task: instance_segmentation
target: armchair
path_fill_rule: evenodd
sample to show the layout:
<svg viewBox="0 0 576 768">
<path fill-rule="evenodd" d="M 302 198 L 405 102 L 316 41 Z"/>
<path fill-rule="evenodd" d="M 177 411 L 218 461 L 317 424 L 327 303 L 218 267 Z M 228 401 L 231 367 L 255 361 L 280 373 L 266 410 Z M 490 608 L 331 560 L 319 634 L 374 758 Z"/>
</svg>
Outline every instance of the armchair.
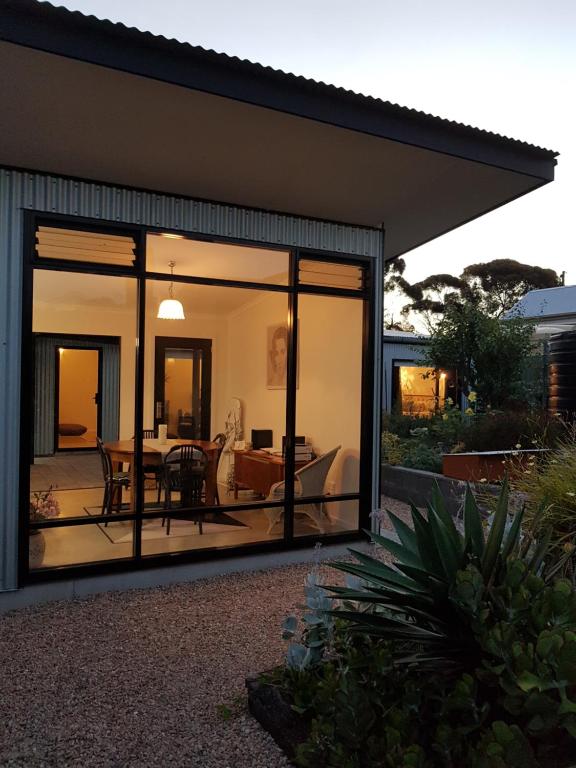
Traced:
<svg viewBox="0 0 576 768">
<path fill-rule="evenodd" d="M 294 473 L 294 492 L 295 498 L 310 498 L 324 495 L 324 487 L 327 475 L 341 446 L 338 446 L 330 451 L 318 457 Z M 327 517 L 323 502 L 312 502 L 308 503 L 299 503 L 296 512 L 308 515 L 314 522 L 321 533 L 325 532 L 323 518 Z M 266 512 L 269 522 L 268 533 L 271 533 L 274 527 L 283 518 L 283 508 L 268 508 Z M 272 486 L 267 500 L 278 501 L 284 497 L 285 483 L 282 481 Z"/>
</svg>

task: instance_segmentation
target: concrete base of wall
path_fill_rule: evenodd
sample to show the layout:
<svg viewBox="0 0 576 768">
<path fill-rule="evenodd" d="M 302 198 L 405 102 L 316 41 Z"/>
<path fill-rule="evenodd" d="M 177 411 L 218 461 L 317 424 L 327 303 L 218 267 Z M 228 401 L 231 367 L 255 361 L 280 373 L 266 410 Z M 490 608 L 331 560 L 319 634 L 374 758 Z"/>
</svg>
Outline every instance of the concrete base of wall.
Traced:
<svg viewBox="0 0 576 768">
<path fill-rule="evenodd" d="M 381 487 L 383 495 L 409 503 L 413 503 L 417 506 L 425 506 L 430 499 L 434 485 L 437 483 L 444 498 L 449 512 L 454 516 L 458 516 L 462 509 L 467 483 L 463 481 L 447 477 L 443 475 L 430 472 L 403 467 L 384 464 L 381 469 Z M 482 490 L 498 493 L 498 487 L 482 484 Z M 473 489 L 476 485 L 470 484 Z"/>
<path fill-rule="evenodd" d="M 108 591 L 122 591 L 132 589 L 144 589 L 205 579 L 243 571 L 260 571 L 295 564 L 311 562 L 319 557 L 322 560 L 339 558 L 348 555 L 348 544 L 324 545 L 318 554 L 314 547 L 298 550 L 216 560 L 194 564 L 180 565 L 124 573 L 57 581 L 31 585 L 12 591 L 0 593 L 0 614 L 13 610 L 51 601 L 82 598 Z M 350 545 L 357 549 L 367 546 L 362 542 L 355 542 Z"/>
</svg>

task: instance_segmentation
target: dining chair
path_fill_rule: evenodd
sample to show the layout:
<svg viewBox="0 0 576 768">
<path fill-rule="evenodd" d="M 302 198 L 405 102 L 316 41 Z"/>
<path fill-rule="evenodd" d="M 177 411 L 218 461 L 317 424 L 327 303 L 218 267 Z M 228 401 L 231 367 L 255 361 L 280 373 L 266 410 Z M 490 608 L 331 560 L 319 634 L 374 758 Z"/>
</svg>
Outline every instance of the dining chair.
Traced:
<svg viewBox="0 0 576 768">
<path fill-rule="evenodd" d="M 165 456 L 163 464 L 163 483 L 165 495 L 164 509 L 165 513 L 172 509 L 172 494 L 177 491 L 180 495 L 179 508 L 200 507 L 205 505 L 203 494 L 208 458 L 207 454 L 199 447 L 188 445 L 174 446 Z M 198 523 L 200 535 L 202 533 L 203 511 L 190 511 L 191 520 Z M 166 513 L 162 523 L 166 523 L 166 534 L 170 534 L 170 516 Z M 178 519 L 188 519 L 182 517 L 178 514 Z"/>
<path fill-rule="evenodd" d="M 309 498 L 323 496 L 326 477 L 341 446 L 335 448 L 320 456 L 299 469 L 294 474 L 294 498 Z M 304 513 L 312 519 L 321 533 L 325 533 L 324 520 L 328 518 L 323 502 L 311 502 L 295 504 L 295 513 Z M 266 513 L 269 520 L 269 525 L 267 533 L 271 533 L 275 525 L 282 519 L 284 512 L 283 508 L 267 508 Z M 271 487 L 267 500 L 278 500 L 284 498 L 285 484 L 282 480 Z"/>
<path fill-rule="evenodd" d="M 143 465 L 143 473 L 146 478 L 155 481 L 158 493 L 157 496 L 157 503 L 160 504 L 162 490 L 163 474 L 163 466 L 160 464 Z M 142 429 L 142 436 L 143 440 L 150 439 L 158 439 L 158 433 L 156 429 Z"/>
<path fill-rule="evenodd" d="M 121 510 L 122 494 L 122 488 L 128 488 L 130 484 L 130 478 L 129 473 L 123 472 L 114 472 L 109 454 L 104 447 L 101 438 L 97 436 L 96 440 L 98 452 L 100 457 L 104 481 L 104 493 L 101 510 L 101 514 L 111 514 L 114 506 L 118 514 Z M 107 526 L 108 522 L 107 520 L 104 525 Z"/>
</svg>

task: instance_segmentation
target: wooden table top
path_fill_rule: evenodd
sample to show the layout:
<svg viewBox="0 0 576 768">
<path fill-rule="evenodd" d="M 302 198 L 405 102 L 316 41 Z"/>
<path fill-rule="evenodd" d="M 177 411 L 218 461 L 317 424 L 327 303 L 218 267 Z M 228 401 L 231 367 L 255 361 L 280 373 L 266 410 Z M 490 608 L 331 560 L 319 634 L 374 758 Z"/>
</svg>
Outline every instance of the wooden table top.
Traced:
<svg viewBox="0 0 576 768">
<path fill-rule="evenodd" d="M 168 439 L 162 447 L 166 448 L 166 453 L 174 447 L 184 445 L 190 445 L 201 448 L 208 453 L 219 450 L 219 444 L 211 441 L 183 439 Z M 132 456 L 135 452 L 134 440 L 121 440 L 119 441 L 113 441 L 104 443 L 104 448 L 111 453 L 123 453 Z M 163 451 L 147 444 L 147 439 L 143 439 L 142 450 L 143 454 L 152 454 L 163 453 Z"/>
</svg>

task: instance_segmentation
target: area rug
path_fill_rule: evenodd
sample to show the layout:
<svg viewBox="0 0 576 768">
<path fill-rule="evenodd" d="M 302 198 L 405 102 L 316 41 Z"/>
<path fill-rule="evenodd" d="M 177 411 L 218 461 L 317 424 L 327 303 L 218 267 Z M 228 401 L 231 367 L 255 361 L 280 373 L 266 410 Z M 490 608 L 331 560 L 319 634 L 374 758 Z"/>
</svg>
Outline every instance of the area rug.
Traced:
<svg viewBox="0 0 576 768">
<path fill-rule="evenodd" d="M 212 512 L 206 512 L 202 526 L 202 535 L 226 533 L 233 531 L 249 530 L 249 526 L 224 513 Z M 133 526 L 132 522 L 127 521 L 111 522 L 106 526 L 99 522 L 98 526 L 102 532 L 113 544 L 124 544 L 132 541 L 132 532 Z M 171 518 L 169 539 L 200 535 L 199 525 L 191 520 L 182 520 Z M 162 527 L 162 518 L 143 520 L 142 531 L 142 541 L 148 541 L 167 537 L 166 524 Z M 101 511 L 100 507 L 84 507 L 88 515 L 96 517 L 100 515 Z"/>
</svg>

